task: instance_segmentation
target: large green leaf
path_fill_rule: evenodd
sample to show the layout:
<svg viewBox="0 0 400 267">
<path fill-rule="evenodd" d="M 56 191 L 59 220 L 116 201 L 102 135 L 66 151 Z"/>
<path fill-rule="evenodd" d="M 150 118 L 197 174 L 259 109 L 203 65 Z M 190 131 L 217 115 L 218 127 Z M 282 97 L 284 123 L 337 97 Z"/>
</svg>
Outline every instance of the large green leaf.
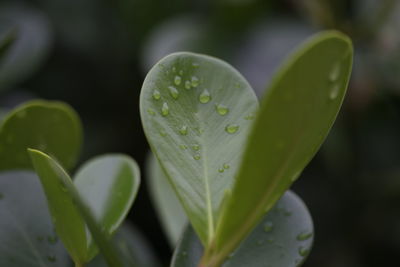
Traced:
<svg viewBox="0 0 400 267">
<path fill-rule="evenodd" d="M 203 260 L 204 266 L 218 266 L 238 245 L 261 219 L 265 212 L 269 210 L 288 188 L 298 177 L 304 168 L 316 153 L 329 131 L 336 117 L 344 98 L 350 75 L 353 55 L 351 41 L 341 33 L 329 31 L 317 35 L 310 39 L 296 52 L 289 59 L 277 74 L 262 101 L 261 107 L 254 124 L 231 196 L 226 202 L 217 229 L 215 241 Z"/>
<path fill-rule="evenodd" d="M 29 147 L 43 150 L 56 158 L 64 166 L 69 170 L 74 166 L 80 151 L 82 140 L 82 135 L 81 124 L 79 118 L 73 109 L 64 103 L 51 101 L 40 101 L 36 100 L 21 105 L 10 112 L 3 119 L 0 125 L 0 170 L 21 169 L 32 169 L 32 164 L 25 150 Z"/>
<path fill-rule="evenodd" d="M 101 225 L 103 233 L 110 236 L 115 232 L 124 220 L 130 209 L 137 194 L 140 181 L 140 175 L 139 168 L 136 163 L 130 157 L 123 155 L 114 155 L 110 154 L 95 158 L 86 163 L 77 173 L 74 179 L 74 183 L 82 198 L 91 209 L 98 223 Z M 97 247 L 89 235 L 89 258 L 91 258 L 97 253 Z"/>
<path fill-rule="evenodd" d="M 17 4 L 11 5 L 2 4 L 0 7 L 0 35 L 15 29 L 18 33 L 12 46 L 7 52 L 0 65 L 0 91 L 11 88 L 16 84 L 24 80 L 34 73 L 39 67 L 47 56 L 52 40 L 50 25 L 44 14 L 38 10 L 31 8 L 23 7 Z"/>
<path fill-rule="evenodd" d="M 60 165 L 47 155 L 37 150 L 29 150 L 34 166 L 40 177 L 47 197 L 51 213 L 56 219 L 55 223 L 57 232 L 76 262 L 81 263 L 88 262 L 96 253 L 95 243 L 99 248 L 110 266 L 121 266 L 119 256 L 110 242 L 111 236 L 119 226 L 129 210 L 137 191 L 139 183 L 139 171 L 135 162 L 126 156 L 120 155 L 111 155 L 98 158 L 90 162 L 78 172 L 77 184 L 80 188 L 76 189 L 70 178 Z M 86 232 L 82 233 L 81 224 L 76 225 L 79 221 L 84 221 L 89 229 L 88 235 L 86 243 Z M 68 249 L 68 245 L 75 245 L 75 250 Z M 70 214 L 66 215 L 65 209 L 71 209 Z M 72 241 L 70 236 L 75 233 L 76 238 Z M 62 219 L 66 216 L 70 216 L 69 220 Z M 94 242 L 90 241 L 93 236 Z"/>
<path fill-rule="evenodd" d="M 147 168 L 148 178 L 149 192 L 163 228 L 168 238 L 171 247 L 175 247 L 181 236 L 187 223 L 187 217 L 167 178 L 156 159 L 150 152 L 147 161 Z"/>
<path fill-rule="evenodd" d="M 151 147 L 174 188 L 194 228 L 203 244 L 209 244 L 214 234 L 219 210 L 225 190 L 232 186 L 237 168 L 252 120 L 253 114 L 257 108 L 257 100 L 249 85 L 243 77 L 228 64 L 218 59 L 202 55 L 182 52 L 165 57 L 150 70 L 144 82 L 141 94 L 140 107 L 143 126 Z"/>
<path fill-rule="evenodd" d="M 299 197 L 289 191 L 278 201 L 274 207 L 268 214 L 264 215 L 261 221 L 248 237 L 243 241 L 238 249 L 233 253 L 229 255 L 229 259 L 223 265 L 223 267 L 252 267 L 269 266 L 278 267 L 299 266 L 303 263 L 311 248 L 313 239 L 313 225 L 311 217 L 306 207 Z M 188 227 L 179 245 L 174 253 L 172 267 L 197 267 L 203 252 L 202 246 L 192 228 Z"/>
<path fill-rule="evenodd" d="M 160 265 L 156 258 L 147 241 L 141 234 L 137 229 L 130 225 L 125 223 L 121 227 L 117 232 L 114 237 L 114 242 L 118 247 L 121 252 L 121 258 L 124 266 L 131 267 L 156 267 L 160 266 Z M 88 267 L 108 267 L 101 255 L 99 255 L 91 261 L 88 265 Z"/>
<path fill-rule="evenodd" d="M 53 161 L 50 157 L 36 150 L 29 150 L 33 165 L 40 179 L 48 202 L 48 206 L 52 217 L 56 232 L 62 241 L 65 247 L 76 264 L 82 265 L 89 260 L 85 223 L 80 214 L 71 195 L 68 184 L 72 184 L 72 182 L 68 175 L 57 162 Z"/>
<path fill-rule="evenodd" d="M 70 261 L 68 255 L 61 242 L 59 242 L 54 230 L 48 210 L 43 190 L 38 179 L 34 173 L 28 172 L 4 172 L 0 174 L 0 266 L 9 267 L 32 267 L 36 266 L 45 267 L 70 267 Z"/>
</svg>

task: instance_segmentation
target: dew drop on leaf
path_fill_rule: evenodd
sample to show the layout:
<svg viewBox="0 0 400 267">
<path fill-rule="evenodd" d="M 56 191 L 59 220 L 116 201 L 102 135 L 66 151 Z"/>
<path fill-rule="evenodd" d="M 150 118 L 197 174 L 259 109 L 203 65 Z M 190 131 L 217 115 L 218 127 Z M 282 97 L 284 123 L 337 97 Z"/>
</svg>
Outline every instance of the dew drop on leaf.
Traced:
<svg viewBox="0 0 400 267">
<path fill-rule="evenodd" d="M 186 150 L 187 148 L 187 146 L 183 144 L 182 143 L 179 147 L 183 150 Z"/>
<path fill-rule="evenodd" d="M 246 120 L 250 120 L 254 119 L 254 115 L 255 114 L 251 113 L 246 116 L 245 117 Z"/>
<path fill-rule="evenodd" d="M 178 90 L 174 87 L 173 86 L 169 86 L 168 88 L 171 96 L 172 97 L 175 99 L 178 99 L 179 95 L 179 94 Z"/>
<path fill-rule="evenodd" d="M 223 173 L 224 172 L 224 168 L 219 168 L 218 171 L 219 173 Z"/>
<path fill-rule="evenodd" d="M 329 80 L 332 82 L 336 81 L 339 77 L 341 69 L 340 68 L 340 64 L 338 63 L 336 64 L 332 67 L 331 73 L 330 71 L 329 76 Z"/>
<path fill-rule="evenodd" d="M 193 150 L 197 151 L 200 150 L 200 145 L 199 144 L 195 144 L 192 146 Z"/>
<path fill-rule="evenodd" d="M 56 257 L 51 255 L 50 255 L 48 257 L 47 255 L 47 260 L 50 262 L 56 262 Z"/>
<path fill-rule="evenodd" d="M 273 229 L 273 223 L 269 221 L 265 223 L 263 227 L 265 233 L 266 232 L 271 232 Z"/>
<path fill-rule="evenodd" d="M 200 160 L 201 156 L 198 154 L 197 154 L 192 157 L 196 160 Z"/>
<path fill-rule="evenodd" d="M 191 79 L 191 86 L 193 87 L 197 87 L 199 84 L 199 80 L 196 76 L 192 76 Z"/>
<path fill-rule="evenodd" d="M 208 90 L 207 89 L 203 89 L 205 90 L 200 94 L 199 99 L 200 102 L 204 104 L 209 102 L 211 100 L 211 96 Z"/>
<path fill-rule="evenodd" d="M 156 114 L 154 110 L 150 109 L 147 110 L 147 111 L 149 115 L 155 116 L 154 115 Z"/>
<path fill-rule="evenodd" d="M 162 107 L 161 109 L 161 113 L 163 116 L 167 116 L 169 113 L 169 107 L 167 103 L 165 102 L 164 102 Z"/>
<path fill-rule="evenodd" d="M 163 131 L 160 131 L 160 135 L 163 137 L 165 137 L 167 135 L 165 131 L 161 130 Z"/>
<path fill-rule="evenodd" d="M 230 165 L 226 163 L 223 164 L 224 169 L 229 169 L 230 167 Z"/>
<path fill-rule="evenodd" d="M 152 96 L 154 100 L 159 100 L 161 98 L 161 94 L 158 90 L 154 90 Z"/>
<path fill-rule="evenodd" d="M 180 85 L 182 80 L 180 76 L 179 77 L 178 75 L 174 77 L 174 84 L 178 86 Z"/>
<path fill-rule="evenodd" d="M 193 62 L 192 65 L 193 68 L 197 68 L 201 65 L 199 63 L 195 62 Z"/>
<path fill-rule="evenodd" d="M 182 135 L 187 135 L 188 131 L 188 129 L 186 125 L 184 125 L 180 128 L 179 133 Z"/>
<path fill-rule="evenodd" d="M 332 100 L 336 99 L 336 98 L 338 95 L 340 89 L 340 85 L 339 84 L 335 84 L 331 87 L 329 95 L 329 98 Z"/>
<path fill-rule="evenodd" d="M 236 133 L 238 130 L 239 129 L 239 125 L 234 124 L 231 124 L 227 125 L 225 129 L 227 133 L 232 134 Z"/>
<path fill-rule="evenodd" d="M 304 233 L 300 233 L 297 237 L 298 242 L 299 241 L 303 241 L 307 240 L 313 236 L 314 235 L 310 232 L 302 232 Z"/>
<path fill-rule="evenodd" d="M 222 116 L 227 114 L 229 111 L 228 107 L 224 106 L 226 105 L 219 104 L 217 106 L 216 104 L 216 109 L 218 113 L 218 114 L 222 115 Z"/>
<path fill-rule="evenodd" d="M 309 253 L 309 249 L 302 247 L 300 247 L 298 251 L 300 256 L 304 257 L 308 255 Z"/>
<path fill-rule="evenodd" d="M 191 89 L 191 85 L 192 86 L 190 81 L 185 81 L 185 87 L 187 90 Z"/>
</svg>

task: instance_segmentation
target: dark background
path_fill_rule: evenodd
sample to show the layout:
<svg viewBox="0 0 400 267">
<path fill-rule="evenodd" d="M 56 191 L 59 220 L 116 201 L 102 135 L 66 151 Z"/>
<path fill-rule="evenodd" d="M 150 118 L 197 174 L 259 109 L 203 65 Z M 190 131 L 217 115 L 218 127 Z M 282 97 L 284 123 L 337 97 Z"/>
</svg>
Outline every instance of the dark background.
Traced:
<svg viewBox="0 0 400 267">
<path fill-rule="evenodd" d="M 143 133 L 139 116 L 138 103 L 141 84 L 148 69 L 163 56 L 174 51 L 186 50 L 210 54 L 226 60 L 242 72 L 260 96 L 275 69 L 293 47 L 315 32 L 325 29 L 338 29 L 350 35 L 355 45 L 355 64 L 349 91 L 338 119 L 323 147 L 293 187 L 307 204 L 314 219 L 316 231 L 314 247 L 305 267 L 365 267 L 398 266 L 400 246 L 400 3 L 396 0 L 214 0 L 34 0 L 30 1 L 0 0 L 0 35 L 11 27 L 19 26 L 20 44 L 13 56 L 14 72 L 2 76 L 0 63 L 0 108 L 6 109 L 31 98 L 63 100 L 73 106 L 81 116 L 85 131 L 85 141 L 81 162 L 101 153 L 112 152 L 125 152 L 137 160 L 143 172 L 148 145 Z M 162 262 L 168 264 L 171 253 L 147 194 L 145 174 L 140 192 L 129 217 L 150 242 Z"/>
</svg>

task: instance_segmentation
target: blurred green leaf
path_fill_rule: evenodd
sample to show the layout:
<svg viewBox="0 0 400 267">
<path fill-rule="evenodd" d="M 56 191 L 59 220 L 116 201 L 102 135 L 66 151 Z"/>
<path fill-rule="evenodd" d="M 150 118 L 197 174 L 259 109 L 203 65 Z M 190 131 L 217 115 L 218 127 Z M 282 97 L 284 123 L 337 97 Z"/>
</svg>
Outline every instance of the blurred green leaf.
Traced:
<svg viewBox="0 0 400 267">
<path fill-rule="evenodd" d="M 288 191 L 276 204 L 272 210 L 267 214 L 263 216 L 262 220 L 234 253 L 230 254 L 229 258 L 223 265 L 223 267 L 240 267 L 244 266 L 248 267 L 270 266 L 279 267 L 300 266 L 306 258 L 311 248 L 313 240 L 313 225 L 311 217 L 307 208 L 300 198 L 292 192 Z M 171 267 L 197 267 L 203 252 L 202 246 L 192 228 L 188 227 L 174 254 Z"/>
<path fill-rule="evenodd" d="M 142 267 L 156 267 L 160 266 L 154 254 L 149 246 L 147 242 L 138 230 L 132 226 L 125 223 L 121 227 L 117 232 L 114 237 L 114 242 L 118 247 L 121 252 L 121 258 L 124 266 L 128 266 L 133 267 L 133 266 Z M 99 255 L 89 263 L 87 267 L 108 267 L 101 255 Z"/>
<path fill-rule="evenodd" d="M 223 208 L 213 245 L 206 253 L 203 262 L 206 266 L 218 266 L 242 241 L 296 179 L 318 150 L 329 131 L 336 117 L 342 103 L 350 76 L 353 55 L 351 41 L 343 34 L 329 30 L 316 35 L 309 40 L 291 56 L 274 78 L 262 102 L 260 110 L 253 127 L 232 193 Z"/>
<path fill-rule="evenodd" d="M 46 57 L 52 41 L 51 32 L 49 23 L 42 13 L 36 9 L 30 8 L 16 4 L 14 5 L 8 5 L 2 4 L 0 7 L 0 21 L 2 22 L 0 28 L 0 35 L 4 32 L 8 32 L 14 28 L 18 33 L 12 46 L 8 51 L 5 57 L 1 62 L 0 67 L 0 91 L 11 88 L 16 84 L 21 82 L 34 73 L 40 66 Z"/>
<path fill-rule="evenodd" d="M 62 244 L 58 239 L 54 231 L 43 190 L 35 174 L 31 172 L 1 172 L 0 178 L 0 266 L 9 267 L 39 266 L 46 267 L 70 267 L 70 261 L 67 253 Z"/>
<path fill-rule="evenodd" d="M 79 117 L 69 105 L 60 102 L 48 101 L 42 101 L 34 100 L 21 105 L 10 112 L 3 119 L 0 125 L 0 170 L 21 169 L 32 169 L 32 165 L 26 150 L 28 147 L 42 150 L 56 158 L 64 166 L 68 169 L 73 168 L 77 160 L 80 151 L 82 140 L 82 131 Z"/>
<path fill-rule="evenodd" d="M 182 52 L 173 54 L 164 58 L 152 68 L 145 79 L 141 94 L 140 109 L 144 130 L 152 149 L 173 186 L 194 228 L 204 245 L 209 244 L 214 235 L 218 212 L 225 189 L 230 188 L 233 182 L 234 178 L 244 146 L 253 115 L 258 106 L 256 97 L 250 86 L 242 76 L 228 64 L 218 59 L 203 55 Z"/>
<path fill-rule="evenodd" d="M 95 158 L 86 163 L 76 174 L 74 179 L 74 183 L 82 198 L 91 209 L 105 236 L 112 236 L 122 223 L 129 211 L 137 194 L 140 182 L 140 175 L 139 168 L 136 163 L 129 156 L 115 154 L 115 155 L 110 154 Z M 97 253 L 97 248 L 90 235 L 88 235 L 89 260 Z"/>
<path fill-rule="evenodd" d="M 167 178 L 153 154 L 149 153 L 147 160 L 147 167 L 149 192 L 163 228 L 168 238 L 168 240 L 172 248 L 174 248 L 178 242 L 187 224 L 187 217 Z"/>
</svg>

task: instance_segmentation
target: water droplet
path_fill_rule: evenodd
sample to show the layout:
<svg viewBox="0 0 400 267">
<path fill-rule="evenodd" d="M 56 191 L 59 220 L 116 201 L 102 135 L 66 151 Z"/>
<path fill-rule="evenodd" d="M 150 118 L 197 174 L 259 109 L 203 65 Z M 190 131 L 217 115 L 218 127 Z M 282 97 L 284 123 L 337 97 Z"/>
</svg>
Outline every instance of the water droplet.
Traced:
<svg viewBox="0 0 400 267">
<path fill-rule="evenodd" d="M 237 82 L 233 85 L 237 88 L 241 88 L 241 84 L 238 82 Z"/>
<path fill-rule="evenodd" d="M 274 243 L 275 239 L 274 241 L 274 238 L 269 238 L 266 240 L 270 243 Z"/>
<path fill-rule="evenodd" d="M 178 86 L 180 85 L 182 80 L 180 76 L 179 77 L 178 75 L 174 77 L 174 84 Z"/>
<path fill-rule="evenodd" d="M 313 233 L 311 232 L 303 232 L 299 234 L 296 239 L 299 241 L 303 241 L 307 240 L 313 236 Z"/>
<path fill-rule="evenodd" d="M 225 129 L 227 133 L 232 134 L 236 133 L 238 131 L 239 127 L 238 125 L 234 124 L 231 124 L 227 125 Z"/>
<path fill-rule="evenodd" d="M 158 100 L 161 98 L 161 93 L 159 91 L 155 89 L 156 90 L 154 90 L 152 95 L 153 99 Z"/>
<path fill-rule="evenodd" d="M 155 111 L 149 108 L 150 109 L 147 109 L 148 114 L 154 116 L 156 114 Z"/>
<path fill-rule="evenodd" d="M 304 247 L 300 247 L 298 251 L 300 256 L 305 257 L 309 254 L 309 249 Z"/>
<path fill-rule="evenodd" d="M 50 255 L 48 257 L 47 255 L 47 260 L 50 262 L 56 262 L 56 257 L 51 255 Z"/>
<path fill-rule="evenodd" d="M 218 114 L 222 115 L 222 116 L 227 114 L 229 111 L 228 107 L 224 106 L 226 105 L 219 104 L 217 106 L 216 104 L 216 109 L 218 113 Z"/>
<path fill-rule="evenodd" d="M 265 233 L 266 232 L 271 232 L 273 229 L 273 223 L 269 221 L 265 223 L 263 227 Z"/>
<path fill-rule="evenodd" d="M 179 73 L 181 75 L 183 75 L 184 71 L 182 70 L 180 70 Z"/>
<path fill-rule="evenodd" d="M 329 98 L 332 100 L 336 99 L 337 95 L 338 96 L 340 90 L 340 86 L 339 84 L 335 84 L 331 87 L 329 95 Z"/>
<path fill-rule="evenodd" d="M 340 68 L 340 64 L 338 63 L 336 64 L 332 67 L 331 73 L 330 71 L 329 76 L 329 80 L 332 82 L 336 81 L 339 77 L 341 69 Z"/>
<path fill-rule="evenodd" d="M 185 81 L 185 87 L 187 90 L 191 89 L 191 82 L 189 81 Z"/>
<path fill-rule="evenodd" d="M 200 145 L 199 144 L 195 144 L 193 145 L 192 146 L 193 150 L 197 151 L 200 150 Z"/>
<path fill-rule="evenodd" d="M 230 167 L 230 165 L 226 163 L 223 164 L 224 169 L 229 169 Z"/>
<path fill-rule="evenodd" d="M 1 192 L 0 195 L 0 200 L 4 199 L 4 196 Z"/>
<path fill-rule="evenodd" d="M 57 243 L 58 241 L 58 240 L 57 236 L 48 236 L 47 239 L 48 243 L 53 244 L 53 245 Z"/>
<path fill-rule="evenodd" d="M 193 87 L 197 87 L 199 84 L 199 80 L 196 76 L 192 76 L 191 79 L 191 86 Z"/>
<path fill-rule="evenodd" d="M 251 113 L 246 116 L 245 117 L 246 120 L 250 120 L 254 119 L 254 115 L 255 114 Z"/>
<path fill-rule="evenodd" d="M 218 171 L 219 173 L 223 173 L 225 169 L 223 168 L 219 168 Z"/>
<path fill-rule="evenodd" d="M 192 157 L 196 160 L 198 160 L 202 157 L 198 154 L 197 154 Z"/>
<path fill-rule="evenodd" d="M 163 138 L 164 137 L 168 134 L 164 131 L 162 130 L 161 129 L 160 134 Z"/>
<path fill-rule="evenodd" d="M 167 103 L 165 102 L 164 102 L 162 107 L 161 109 L 161 113 L 163 116 L 167 116 L 169 113 L 169 107 Z"/>
<path fill-rule="evenodd" d="M 211 96 L 208 90 L 207 89 L 203 89 L 205 90 L 200 94 L 199 99 L 200 102 L 204 104 L 209 102 L 211 100 Z"/>
<path fill-rule="evenodd" d="M 178 90 L 174 87 L 173 86 L 169 86 L 168 88 L 171 96 L 175 99 L 178 99 L 179 95 L 179 94 Z"/>
<path fill-rule="evenodd" d="M 187 146 L 183 144 L 182 143 L 179 147 L 183 150 L 186 150 L 187 148 Z"/>
<path fill-rule="evenodd" d="M 175 73 L 176 73 L 176 67 L 174 67 L 176 66 L 172 67 L 172 72 Z"/>
<path fill-rule="evenodd" d="M 182 135 L 187 135 L 188 131 L 188 127 L 185 125 L 184 125 L 180 128 L 179 133 Z"/>
</svg>

